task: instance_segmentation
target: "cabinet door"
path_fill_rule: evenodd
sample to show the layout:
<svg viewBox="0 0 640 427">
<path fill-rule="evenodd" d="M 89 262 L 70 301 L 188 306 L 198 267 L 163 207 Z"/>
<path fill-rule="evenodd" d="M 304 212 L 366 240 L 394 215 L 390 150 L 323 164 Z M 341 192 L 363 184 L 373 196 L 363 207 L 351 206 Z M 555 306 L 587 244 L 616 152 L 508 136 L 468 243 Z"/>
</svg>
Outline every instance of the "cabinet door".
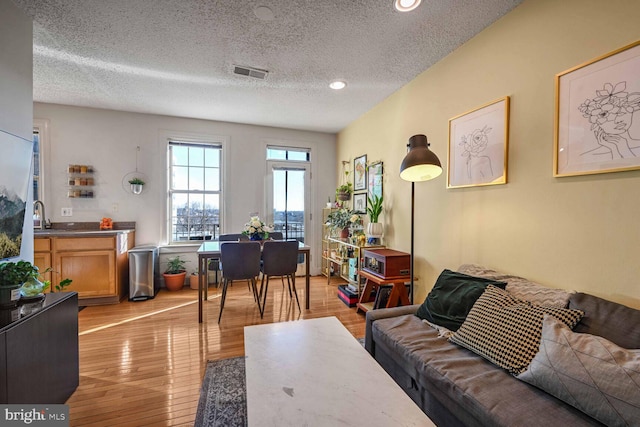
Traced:
<svg viewBox="0 0 640 427">
<path fill-rule="evenodd" d="M 52 281 L 52 285 L 49 290 L 50 291 L 55 285 L 52 280 L 51 272 L 44 273 L 44 271 L 51 267 L 51 253 L 44 253 L 34 252 L 34 265 L 38 267 L 38 268 L 41 273 L 41 280 L 47 280 Z"/>
<path fill-rule="evenodd" d="M 52 286 L 49 290 L 54 286 L 51 273 L 42 273 L 47 269 L 52 267 L 51 246 L 51 240 L 48 238 L 34 238 L 34 265 L 38 267 L 38 268 L 41 273 L 41 280 L 47 280 L 52 281 Z"/>
<path fill-rule="evenodd" d="M 115 272 L 116 272 L 115 259 L 115 250 L 102 250 L 100 251 L 80 251 L 58 252 L 56 255 L 56 271 L 59 277 L 72 279 L 72 284 L 65 290 L 78 292 L 79 297 L 90 297 L 113 296 L 117 295 Z"/>
</svg>

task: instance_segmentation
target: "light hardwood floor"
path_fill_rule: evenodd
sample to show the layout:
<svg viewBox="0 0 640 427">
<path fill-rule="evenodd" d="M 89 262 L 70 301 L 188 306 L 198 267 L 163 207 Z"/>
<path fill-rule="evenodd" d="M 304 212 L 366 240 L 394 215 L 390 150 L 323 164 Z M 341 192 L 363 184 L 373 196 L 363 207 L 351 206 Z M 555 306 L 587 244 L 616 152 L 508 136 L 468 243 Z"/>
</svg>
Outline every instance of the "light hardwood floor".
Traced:
<svg viewBox="0 0 640 427">
<path fill-rule="evenodd" d="M 116 305 L 88 307 L 79 312 L 80 380 L 79 387 L 67 402 L 70 408 L 70 426 L 192 426 L 194 421 L 206 361 L 244 355 L 243 326 L 331 316 L 336 316 L 357 339 L 364 336 L 364 315 L 343 304 L 336 296 L 338 281 L 327 286 L 326 277 L 320 276 L 311 278 L 310 309 L 304 310 L 304 278 L 296 279 L 302 309 L 301 313 L 277 280 L 270 282 L 267 304 L 263 320 L 245 282 L 236 282 L 228 292 L 221 323 L 217 323 L 220 293 L 212 286 L 209 293 L 209 301 L 204 303 L 204 322 L 199 325 L 197 311 L 197 292 L 188 288 L 176 292 L 160 291 L 155 299 L 141 302 L 124 301 Z"/>
</svg>

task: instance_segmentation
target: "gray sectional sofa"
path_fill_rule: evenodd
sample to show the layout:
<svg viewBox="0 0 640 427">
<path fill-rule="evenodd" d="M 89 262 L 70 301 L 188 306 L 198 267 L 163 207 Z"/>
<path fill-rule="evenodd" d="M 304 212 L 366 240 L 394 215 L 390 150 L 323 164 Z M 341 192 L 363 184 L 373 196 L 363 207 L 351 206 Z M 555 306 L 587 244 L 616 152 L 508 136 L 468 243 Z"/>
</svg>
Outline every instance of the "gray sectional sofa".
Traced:
<svg viewBox="0 0 640 427">
<path fill-rule="evenodd" d="M 420 304 L 395 308 L 374 310 L 366 313 L 365 348 L 438 426 L 450 427 L 455 426 L 581 426 L 626 425 L 604 419 L 605 425 L 584 412 L 578 403 L 568 404 L 543 390 L 519 379 L 511 373 L 472 351 L 449 341 L 443 331 L 415 316 Z M 589 295 L 545 288 L 520 277 L 508 275 L 473 265 L 467 265 L 460 268 L 464 273 L 506 281 L 506 290 L 529 298 L 535 304 L 542 303 L 535 298 L 565 301 L 566 307 L 583 311 L 585 315 L 570 333 L 579 339 L 593 335 L 600 336 L 624 349 L 640 349 L 640 311 Z M 623 392 L 631 395 L 631 402 L 624 402 L 628 425 L 640 425 L 640 406 L 636 406 L 640 398 L 640 389 Z M 639 357 L 630 361 L 631 366 L 639 367 L 640 350 L 629 353 Z M 640 388 L 640 372 L 632 380 Z"/>
</svg>

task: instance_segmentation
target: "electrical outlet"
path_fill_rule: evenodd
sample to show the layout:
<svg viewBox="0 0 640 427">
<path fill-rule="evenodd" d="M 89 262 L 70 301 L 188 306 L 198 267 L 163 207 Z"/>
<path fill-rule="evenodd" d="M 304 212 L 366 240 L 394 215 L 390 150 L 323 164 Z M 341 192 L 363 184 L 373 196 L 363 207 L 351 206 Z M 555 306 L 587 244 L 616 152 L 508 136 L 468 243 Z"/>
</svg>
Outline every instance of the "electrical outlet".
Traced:
<svg viewBox="0 0 640 427">
<path fill-rule="evenodd" d="M 119 208 L 119 207 L 118 203 L 113 203 L 112 206 L 112 212 L 118 212 Z"/>
<path fill-rule="evenodd" d="M 66 217 L 70 217 L 73 215 L 72 208 L 70 207 L 64 207 L 66 208 L 61 208 L 61 216 Z"/>
</svg>

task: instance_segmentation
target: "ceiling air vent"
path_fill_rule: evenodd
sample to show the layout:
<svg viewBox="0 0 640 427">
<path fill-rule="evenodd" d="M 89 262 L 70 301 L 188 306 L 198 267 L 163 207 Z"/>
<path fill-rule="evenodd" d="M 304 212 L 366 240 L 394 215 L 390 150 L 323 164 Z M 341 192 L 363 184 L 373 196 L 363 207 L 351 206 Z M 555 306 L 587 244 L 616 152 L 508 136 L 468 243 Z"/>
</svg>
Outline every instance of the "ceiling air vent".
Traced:
<svg viewBox="0 0 640 427">
<path fill-rule="evenodd" d="M 265 79 L 269 71 L 250 67 L 234 65 L 234 73 L 240 75 L 247 76 L 259 79 Z"/>
</svg>

